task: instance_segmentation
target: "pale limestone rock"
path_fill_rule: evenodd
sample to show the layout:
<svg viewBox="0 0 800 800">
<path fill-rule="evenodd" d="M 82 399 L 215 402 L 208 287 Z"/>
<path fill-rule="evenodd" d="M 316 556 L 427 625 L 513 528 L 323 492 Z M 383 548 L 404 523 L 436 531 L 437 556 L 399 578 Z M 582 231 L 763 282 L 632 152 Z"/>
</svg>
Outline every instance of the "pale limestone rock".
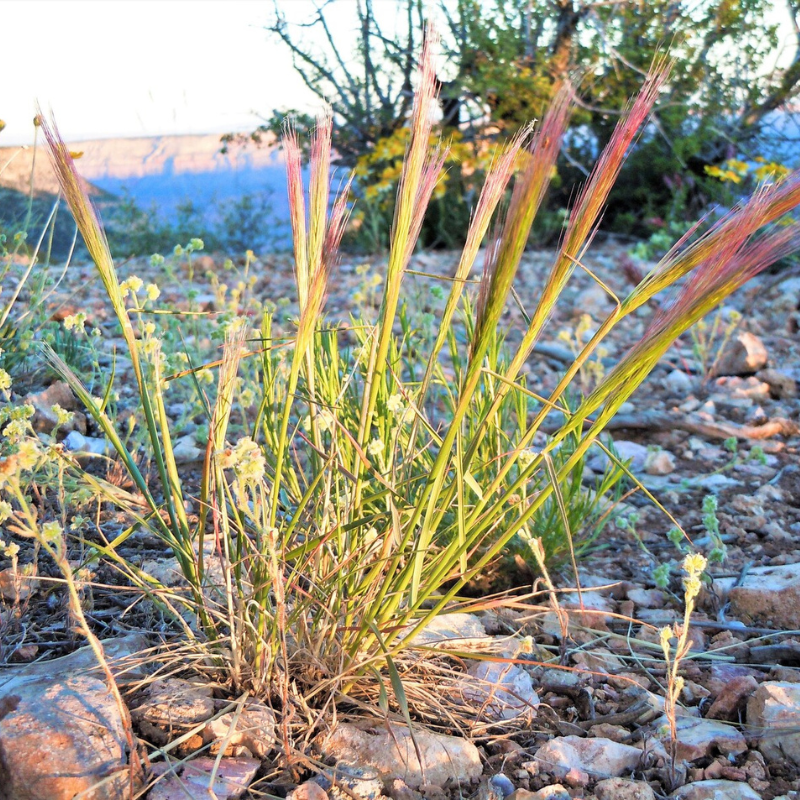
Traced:
<svg viewBox="0 0 800 800">
<path fill-rule="evenodd" d="M 110 455 L 113 451 L 113 447 L 108 439 L 85 436 L 73 429 L 65 438 L 63 443 L 66 450 L 72 452 L 81 453 L 89 455 Z"/>
<path fill-rule="evenodd" d="M 157 783 L 148 795 L 148 800 L 208 800 L 214 796 L 218 800 L 235 800 L 243 795 L 254 778 L 261 761 L 248 758 L 222 758 L 215 772 L 216 759 L 208 757 L 200 757 L 178 768 L 178 773 Z"/>
<path fill-rule="evenodd" d="M 767 761 L 777 763 L 783 762 L 788 759 L 800 766 L 800 684 L 778 681 L 768 681 L 761 684 L 751 696 L 747 705 L 747 722 L 753 733 L 759 732 L 760 736 L 758 748 Z"/>
<path fill-rule="evenodd" d="M 655 589 L 648 590 L 639 587 L 635 587 L 627 590 L 627 595 L 628 599 L 634 602 L 638 607 L 651 609 L 652 608 L 659 609 L 664 607 L 665 601 L 664 594 L 661 590 Z"/>
<path fill-rule="evenodd" d="M 615 777 L 598 782 L 593 792 L 599 800 L 655 800 L 655 794 L 652 788 L 645 782 L 629 780 L 623 778 Z"/>
<path fill-rule="evenodd" d="M 275 718 L 273 712 L 262 702 L 254 698 L 249 698 L 237 720 L 235 712 L 227 713 L 208 722 L 202 733 L 204 744 L 212 744 L 211 753 L 217 752 L 222 742 L 226 742 L 228 746 L 234 749 L 244 747 L 255 757 L 264 758 L 268 756 L 275 744 Z"/>
<path fill-rule="evenodd" d="M 553 738 L 536 752 L 534 760 L 539 763 L 542 770 L 555 775 L 559 779 L 565 778 L 572 770 L 584 773 L 592 778 L 619 777 L 634 770 L 642 757 L 642 752 L 636 748 L 604 738 L 587 739 L 575 736 Z"/>
<path fill-rule="evenodd" d="M 531 676 L 520 666 L 503 662 L 481 661 L 471 664 L 466 675 L 456 685 L 456 692 L 464 700 L 475 706 L 482 714 L 491 719 L 512 719 L 521 715 L 534 713 L 540 701 L 533 687 Z"/>
<path fill-rule="evenodd" d="M 761 796 L 746 783 L 726 780 L 709 780 L 689 783 L 673 792 L 670 797 L 680 800 L 761 800 Z"/>
<path fill-rule="evenodd" d="M 675 471 L 676 465 L 675 456 L 667 450 L 657 450 L 659 451 L 649 452 L 645 460 L 645 472 L 650 475 L 667 475 Z"/>
<path fill-rule="evenodd" d="M 513 794 L 509 796 L 508 800 L 572 800 L 572 797 L 566 788 L 560 784 L 553 784 L 536 791 L 529 791 L 519 787 Z"/>
<path fill-rule="evenodd" d="M 476 640 L 488 640 L 488 636 L 480 618 L 472 614 L 458 612 L 458 613 L 441 614 L 433 618 L 424 629 L 413 637 L 413 646 L 427 646 L 436 645 L 440 647 L 450 646 L 457 648 L 467 643 L 472 643 Z"/>
<path fill-rule="evenodd" d="M 396 778 L 401 778 L 411 789 L 418 789 L 423 782 L 443 786 L 449 781 L 462 784 L 478 779 L 482 771 L 480 756 L 474 744 L 462 738 L 433 733 L 418 726 L 414 728 L 414 736 L 421 755 L 421 763 L 407 728 L 394 724 L 389 731 L 386 727 L 363 729 L 353 724 L 343 723 L 338 726 L 320 742 L 323 755 L 336 760 L 374 767 L 388 786 Z"/>
<path fill-rule="evenodd" d="M 179 465 L 185 465 L 199 462 L 203 460 L 205 456 L 205 450 L 198 447 L 195 440 L 194 436 L 188 435 L 179 438 L 173 442 L 173 454 L 175 459 L 175 463 Z"/>
<path fill-rule="evenodd" d="M 714 375 L 743 375 L 756 373 L 765 367 L 768 359 L 767 351 L 762 341 L 755 335 L 746 331 L 742 331 L 732 337 L 725 348 L 714 369 Z"/>
</svg>

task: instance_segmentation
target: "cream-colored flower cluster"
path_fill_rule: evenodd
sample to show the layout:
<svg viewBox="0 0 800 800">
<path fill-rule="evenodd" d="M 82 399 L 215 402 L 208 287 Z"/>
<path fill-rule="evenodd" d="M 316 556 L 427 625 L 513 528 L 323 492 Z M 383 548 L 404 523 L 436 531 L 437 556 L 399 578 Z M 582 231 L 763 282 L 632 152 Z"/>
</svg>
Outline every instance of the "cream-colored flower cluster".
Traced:
<svg viewBox="0 0 800 800">
<path fill-rule="evenodd" d="M 226 469 L 232 469 L 237 480 L 241 484 L 251 485 L 263 480 L 266 470 L 266 461 L 259 445 L 251 437 L 244 437 L 238 441 L 234 448 L 225 451 L 222 456 L 221 466 Z"/>
</svg>

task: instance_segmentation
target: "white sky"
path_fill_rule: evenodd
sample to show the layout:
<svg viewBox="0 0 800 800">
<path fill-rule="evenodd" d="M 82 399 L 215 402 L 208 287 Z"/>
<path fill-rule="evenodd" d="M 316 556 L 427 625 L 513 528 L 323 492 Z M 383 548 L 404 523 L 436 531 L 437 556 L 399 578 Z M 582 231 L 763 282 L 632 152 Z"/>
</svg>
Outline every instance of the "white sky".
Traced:
<svg viewBox="0 0 800 800">
<path fill-rule="evenodd" d="M 0 89 L 0 117 L 8 125 L 0 135 L 0 146 L 31 142 L 36 99 L 45 111 L 52 107 L 63 136 L 68 139 L 252 130 L 259 122 L 257 113 L 268 115 L 274 107 L 316 108 L 318 104 L 293 70 L 287 50 L 263 29 L 272 8 L 271 0 L 4 0 L 2 4 L 4 80 Z M 288 15 L 301 16 L 312 8 L 306 0 L 280 0 Z"/>
<path fill-rule="evenodd" d="M 288 50 L 263 29 L 272 11 L 272 0 L 2 0 L 4 81 L 0 85 L 0 118 L 8 125 L 0 135 L 0 146 L 29 143 L 32 139 L 32 122 L 37 98 L 45 111 L 52 107 L 63 136 L 70 140 L 123 136 L 250 131 L 259 123 L 258 113 L 269 115 L 274 108 L 318 109 L 319 103 L 292 68 Z M 352 34 L 354 0 L 338 0 L 338 12 L 329 16 L 336 42 Z M 314 11 L 310 0 L 278 0 L 281 9 L 290 19 L 302 20 Z M 397 8 L 395 0 L 375 0 L 388 31 Z M 783 11 L 783 0 L 776 0 L 775 6 Z"/>
</svg>

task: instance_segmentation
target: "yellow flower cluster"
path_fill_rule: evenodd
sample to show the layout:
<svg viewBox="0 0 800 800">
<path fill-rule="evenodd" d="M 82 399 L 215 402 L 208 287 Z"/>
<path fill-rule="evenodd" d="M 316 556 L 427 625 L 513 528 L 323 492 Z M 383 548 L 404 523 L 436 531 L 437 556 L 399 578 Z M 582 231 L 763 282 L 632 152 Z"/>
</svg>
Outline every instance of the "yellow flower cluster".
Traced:
<svg viewBox="0 0 800 800">
<path fill-rule="evenodd" d="M 771 181 L 777 181 L 789 174 L 790 170 L 782 164 L 775 162 L 768 162 L 764 157 L 757 157 L 753 160 L 760 166 L 753 168 L 748 163 L 738 159 L 729 159 L 720 166 L 713 165 L 704 167 L 706 174 L 723 182 L 741 183 L 749 174 L 753 175 L 758 182 Z"/>
<path fill-rule="evenodd" d="M 120 289 L 122 297 L 126 297 L 130 294 L 136 294 L 140 291 L 144 284 L 141 278 L 137 276 L 132 276 L 120 284 Z"/>
<path fill-rule="evenodd" d="M 130 294 L 135 295 L 144 287 L 146 295 L 149 300 L 154 301 L 160 296 L 161 292 L 158 286 L 154 283 L 150 283 L 145 287 L 142 279 L 134 275 L 123 281 L 120 285 L 120 289 L 122 297 L 126 297 Z"/>
<path fill-rule="evenodd" d="M 64 318 L 63 323 L 66 330 L 73 330 L 84 331 L 84 328 L 87 317 L 86 312 L 81 312 L 72 315 L 68 315 Z"/>
<path fill-rule="evenodd" d="M 683 563 L 683 568 L 687 575 L 684 579 L 684 586 L 686 602 L 688 603 L 696 598 L 700 592 L 701 586 L 701 576 L 707 566 L 707 559 L 702 554 L 694 553 L 686 556 Z"/>
<path fill-rule="evenodd" d="M 411 132 L 407 126 L 396 130 L 390 136 L 380 139 L 371 151 L 360 157 L 356 163 L 354 173 L 357 179 L 364 187 L 364 199 L 376 202 L 381 206 L 391 204 L 395 195 L 397 184 L 401 176 L 404 157 L 410 141 Z M 458 130 L 448 134 L 447 142 L 448 150 L 444 170 L 433 193 L 434 199 L 445 196 L 449 175 L 455 172 L 465 178 L 487 169 L 492 159 L 492 148 L 485 142 L 464 142 L 462 134 Z M 430 135 L 430 147 L 435 147 L 441 139 L 436 132 Z"/>
</svg>

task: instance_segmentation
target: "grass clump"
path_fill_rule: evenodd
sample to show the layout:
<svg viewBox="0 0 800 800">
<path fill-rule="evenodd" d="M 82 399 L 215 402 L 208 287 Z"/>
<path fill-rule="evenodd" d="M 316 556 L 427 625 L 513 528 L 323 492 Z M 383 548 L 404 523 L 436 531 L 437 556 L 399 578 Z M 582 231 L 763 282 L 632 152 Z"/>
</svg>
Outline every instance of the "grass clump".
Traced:
<svg viewBox="0 0 800 800">
<path fill-rule="evenodd" d="M 179 381 L 192 383 L 206 418 L 207 435 L 199 485 L 190 490 L 178 466 L 164 392 L 179 377 L 169 372 L 159 319 L 120 282 L 103 229 L 53 124 L 43 126 L 62 188 L 108 295 L 132 364 L 151 476 L 102 404 L 52 350 L 48 360 L 72 387 L 124 465 L 135 489 L 127 493 L 86 474 L 96 491 L 124 508 L 135 525 L 94 549 L 175 611 L 187 634 L 203 643 L 210 666 L 223 671 L 237 689 L 277 695 L 287 708 L 302 694 L 304 704 L 383 697 L 389 684 L 401 711 L 410 714 L 396 663 L 435 616 L 457 609 L 479 609 L 482 602 L 466 600 L 466 589 L 514 542 L 527 542 L 537 564 L 550 555 L 577 556 L 571 536 L 591 510 L 580 490 L 582 462 L 606 425 L 675 340 L 750 277 L 800 245 L 797 224 L 784 218 L 800 201 L 800 180 L 793 176 L 760 189 L 698 239 L 680 241 L 624 299 L 611 294 L 616 306 L 578 353 L 554 391 L 545 398 L 528 389 L 521 372 L 575 268 L 579 267 L 631 144 L 646 123 L 669 68 L 657 59 L 639 95 L 630 103 L 568 216 L 559 251 L 518 345 L 502 343 L 501 320 L 528 237 L 549 183 L 570 115 L 572 92 L 563 85 L 542 123 L 499 148 L 472 215 L 469 232 L 434 335 L 420 341 L 413 314 L 401 304 L 401 285 L 447 155 L 447 144 L 429 147 L 434 89 L 431 34 L 426 45 L 391 231 L 388 265 L 376 321 L 354 320 L 348 330 L 324 324 L 324 300 L 349 212 L 346 189 L 330 198 L 331 118 L 320 118 L 311 145 L 310 185 L 303 187 L 300 144 L 291 129 L 285 137 L 298 307 L 291 337 L 281 335 L 272 313 L 230 320 L 219 359 L 183 370 Z M 679 281 L 682 285 L 616 366 L 598 378 L 588 396 L 567 403 L 567 392 L 615 324 Z M 119 547 L 138 525 L 171 547 L 187 590 L 168 590 L 122 557 Z M 475 300 L 464 287 L 484 243 L 485 264 Z M 240 402 L 242 376 L 259 390 L 246 405 Z M 200 369 L 216 371 L 215 391 L 197 380 Z M 598 496 L 615 483 L 613 475 L 597 486 Z M 507 209 L 500 204 L 513 182 Z"/>
</svg>

